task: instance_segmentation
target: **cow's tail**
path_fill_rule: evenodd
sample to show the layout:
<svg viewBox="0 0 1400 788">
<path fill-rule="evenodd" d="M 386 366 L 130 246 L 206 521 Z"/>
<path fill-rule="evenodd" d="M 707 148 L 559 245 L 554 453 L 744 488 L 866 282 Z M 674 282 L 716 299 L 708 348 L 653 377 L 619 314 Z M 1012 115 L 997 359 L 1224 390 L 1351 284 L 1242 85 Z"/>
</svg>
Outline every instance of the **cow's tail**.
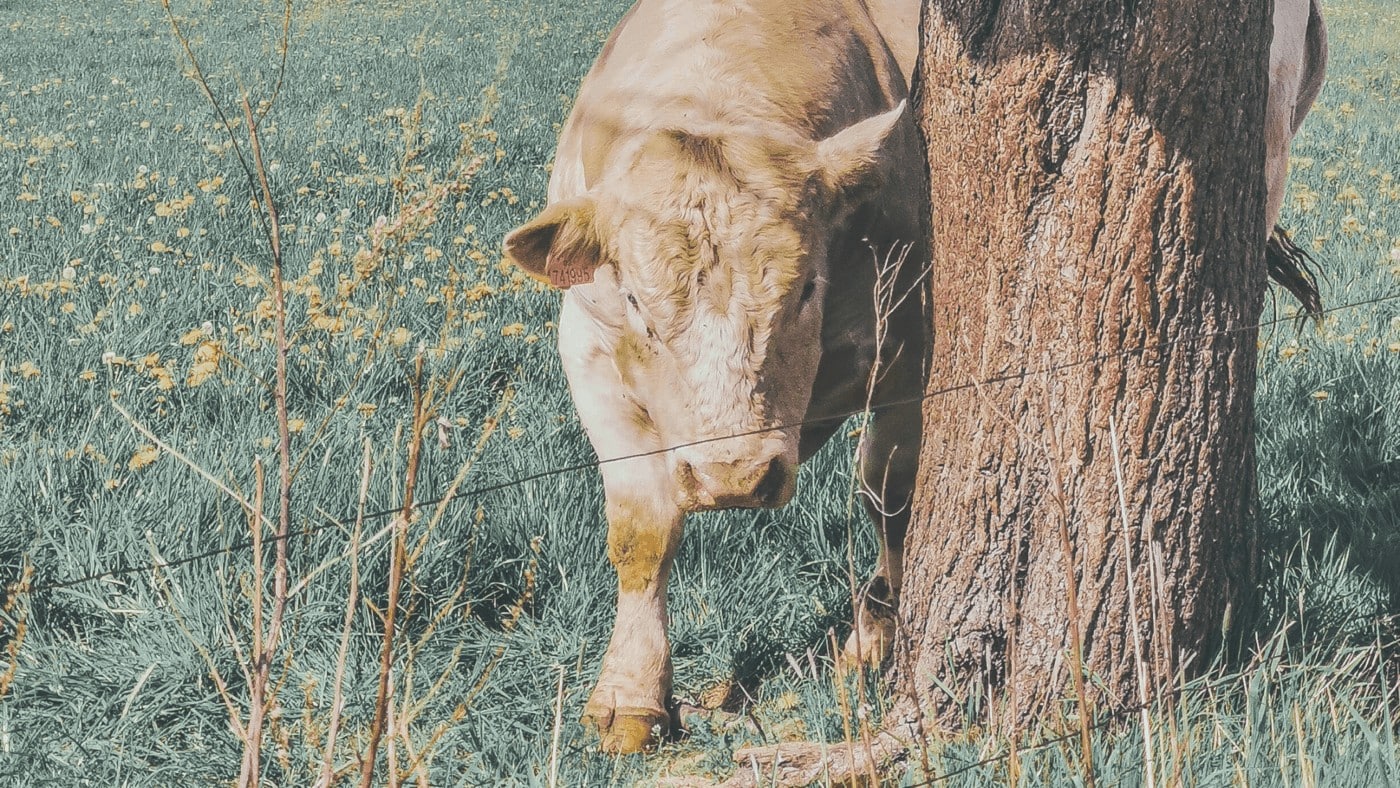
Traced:
<svg viewBox="0 0 1400 788">
<path fill-rule="evenodd" d="M 1306 315 L 1320 320 L 1323 308 L 1313 268 L 1316 264 L 1309 254 L 1291 241 L 1286 231 L 1276 225 L 1266 244 L 1266 258 L 1269 277 L 1290 292 L 1300 303 Z"/>
</svg>

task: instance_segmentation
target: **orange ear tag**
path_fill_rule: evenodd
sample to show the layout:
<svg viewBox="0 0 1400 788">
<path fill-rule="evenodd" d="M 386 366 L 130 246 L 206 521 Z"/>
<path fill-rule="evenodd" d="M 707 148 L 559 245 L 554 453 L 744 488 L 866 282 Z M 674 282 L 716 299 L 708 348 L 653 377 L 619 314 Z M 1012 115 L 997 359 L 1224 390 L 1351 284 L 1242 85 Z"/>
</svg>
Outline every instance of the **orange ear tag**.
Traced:
<svg viewBox="0 0 1400 788">
<path fill-rule="evenodd" d="M 561 289 L 566 289 L 574 285 L 590 283 L 595 279 L 596 266 L 585 264 L 570 264 L 567 260 L 551 257 L 546 267 L 546 273 L 551 284 L 555 287 Z"/>
</svg>

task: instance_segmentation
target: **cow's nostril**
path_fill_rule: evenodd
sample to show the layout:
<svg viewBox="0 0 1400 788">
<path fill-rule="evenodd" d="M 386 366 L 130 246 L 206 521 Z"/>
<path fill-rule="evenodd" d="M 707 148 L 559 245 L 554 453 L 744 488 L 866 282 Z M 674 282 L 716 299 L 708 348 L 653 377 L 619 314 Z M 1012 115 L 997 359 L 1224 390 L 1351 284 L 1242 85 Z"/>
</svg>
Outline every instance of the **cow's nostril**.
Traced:
<svg viewBox="0 0 1400 788">
<path fill-rule="evenodd" d="M 783 490 L 786 479 L 786 471 L 781 459 L 775 458 L 769 463 L 766 473 L 754 489 L 754 495 L 758 500 L 767 505 L 772 505 L 777 501 Z"/>
</svg>

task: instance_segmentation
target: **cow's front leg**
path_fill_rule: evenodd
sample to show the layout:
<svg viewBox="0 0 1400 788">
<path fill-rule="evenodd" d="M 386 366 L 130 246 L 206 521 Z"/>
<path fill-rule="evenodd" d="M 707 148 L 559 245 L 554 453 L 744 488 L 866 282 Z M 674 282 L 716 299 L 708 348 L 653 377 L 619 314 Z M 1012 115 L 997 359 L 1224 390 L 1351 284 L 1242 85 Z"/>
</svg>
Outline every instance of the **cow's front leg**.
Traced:
<svg viewBox="0 0 1400 788">
<path fill-rule="evenodd" d="M 683 514 L 673 503 L 658 495 L 655 487 L 607 492 L 608 554 L 618 576 L 617 616 L 611 640 L 597 684 L 584 710 L 584 721 L 599 731 L 603 751 L 618 753 L 636 752 L 653 745 L 668 727 L 672 682 L 672 669 L 667 626 L 667 584 L 671 563 L 681 538 Z"/>
<path fill-rule="evenodd" d="M 654 730 L 667 728 L 671 681 L 670 647 L 667 634 L 666 589 L 670 565 L 679 542 L 684 515 L 675 503 L 674 487 L 663 455 L 636 456 L 661 448 L 656 431 L 618 373 L 610 332 L 587 308 L 603 295 L 591 294 L 595 285 L 580 285 L 565 294 L 558 332 L 561 359 L 579 417 L 600 460 L 607 502 L 608 552 L 619 582 L 614 630 L 596 685 L 583 711 L 583 723 L 598 730 L 604 751 L 633 753 L 655 742 Z"/>
<path fill-rule="evenodd" d="M 891 654 L 895 638 L 898 600 L 902 584 L 904 543 L 910 518 L 910 506 L 917 463 L 918 440 L 921 433 L 921 413 L 917 404 L 876 412 L 862 446 L 860 470 L 863 502 L 877 531 L 879 554 L 875 572 L 855 601 L 853 628 L 843 650 L 842 661 L 847 668 L 864 665 L 877 669 Z"/>
</svg>

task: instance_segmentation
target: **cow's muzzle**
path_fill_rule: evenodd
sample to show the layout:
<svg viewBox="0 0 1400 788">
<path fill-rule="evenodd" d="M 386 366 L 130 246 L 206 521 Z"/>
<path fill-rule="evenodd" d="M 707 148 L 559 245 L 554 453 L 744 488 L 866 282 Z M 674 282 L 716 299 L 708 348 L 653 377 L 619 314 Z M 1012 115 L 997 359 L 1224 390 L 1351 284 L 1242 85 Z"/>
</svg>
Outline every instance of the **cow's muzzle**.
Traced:
<svg viewBox="0 0 1400 788">
<path fill-rule="evenodd" d="M 678 456 L 675 466 L 676 483 L 682 498 L 682 506 L 691 511 L 732 508 L 779 508 L 791 499 L 795 489 L 796 465 L 780 454 L 770 454 L 757 458 L 744 458 L 728 461 L 707 461 L 698 457 Z"/>
</svg>

